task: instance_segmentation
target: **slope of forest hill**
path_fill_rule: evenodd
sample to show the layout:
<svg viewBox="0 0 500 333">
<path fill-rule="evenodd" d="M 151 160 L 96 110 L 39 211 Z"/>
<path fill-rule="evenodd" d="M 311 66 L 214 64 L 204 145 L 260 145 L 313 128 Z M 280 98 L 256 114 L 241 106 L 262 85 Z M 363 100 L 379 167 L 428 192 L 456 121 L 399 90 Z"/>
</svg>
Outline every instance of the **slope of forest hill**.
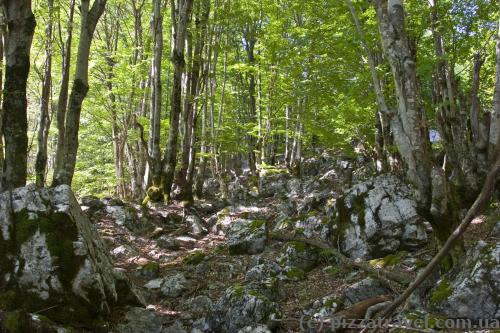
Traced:
<svg viewBox="0 0 500 333">
<path fill-rule="evenodd" d="M 49 296 L 35 305 L 23 303 L 32 313 L 11 310 L 3 313 L 3 326 L 14 332 L 21 332 L 27 320 L 34 327 L 43 327 L 46 332 L 98 331 L 107 332 L 301 332 L 317 332 L 331 318 L 374 318 L 393 299 L 399 295 L 432 258 L 439 247 L 425 218 L 419 216 L 409 188 L 394 174 L 374 175 L 371 164 L 362 161 L 348 161 L 325 153 L 305 161 L 302 178 L 293 177 L 284 169 L 269 169 L 256 178 L 247 172 L 234 176 L 229 183 L 230 198 L 222 199 L 218 182 L 210 177 L 205 182 L 204 199 L 191 204 L 175 201 L 169 205 L 157 204 L 140 205 L 114 198 L 81 197 L 79 206 L 64 186 L 40 191 L 33 186 L 15 190 L 11 198 L 13 220 L 19 231 L 28 229 L 19 215 L 37 216 L 40 229 L 31 231 L 33 236 L 21 244 L 18 257 L 24 264 L 18 284 L 34 296 L 47 291 Z M 395 315 L 393 323 L 427 318 L 433 328 L 439 318 L 498 318 L 498 288 L 500 223 L 498 205 L 492 204 L 485 215 L 477 216 L 464 239 L 464 251 L 452 270 L 443 268 L 435 271 Z M 50 211 L 50 204 L 62 214 L 67 208 L 77 224 L 86 223 L 100 235 L 87 235 L 79 226 L 79 242 L 102 240 L 92 254 L 108 257 L 97 261 L 96 273 L 101 275 L 114 270 L 123 273 L 133 289 L 115 284 L 119 299 L 106 310 L 96 310 L 96 297 L 91 308 L 95 317 L 71 317 L 76 301 L 62 298 L 49 275 L 34 269 L 41 264 L 49 265 L 44 271 L 57 272 L 56 276 L 66 276 L 67 268 L 58 273 L 57 250 L 48 240 L 46 245 L 34 241 L 44 234 L 47 240 L 57 236 L 58 231 L 44 226 L 42 217 Z M 79 297 L 74 283 L 68 291 L 74 299 Z M 55 219 L 49 212 L 53 223 L 63 223 L 64 218 Z M 5 196 L 0 199 L 0 207 L 7 207 Z M 4 290 L 2 299 L 5 306 L 8 295 Z M 345 164 L 354 169 L 346 173 Z M 358 260 L 349 262 L 344 255 Z M 64 300 L 66 309 L 58 308 Z M 31 243 L 33 253 L 26 252 Z M 114 268 L 106 266 L 104 262 L 112 263 Z"/>
</svg>

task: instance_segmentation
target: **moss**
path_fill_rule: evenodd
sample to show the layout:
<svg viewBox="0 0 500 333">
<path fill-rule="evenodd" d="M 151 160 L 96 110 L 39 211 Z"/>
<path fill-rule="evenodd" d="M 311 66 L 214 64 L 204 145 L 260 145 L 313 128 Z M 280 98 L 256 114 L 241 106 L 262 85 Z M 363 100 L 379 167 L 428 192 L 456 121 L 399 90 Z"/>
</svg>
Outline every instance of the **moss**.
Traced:
<svg viewBox="0 0 500 333">
<path fill-rule="evenodd" d="M 289 241 L 291 242 L 287 242 L 285 246 L 286 246 L 286 248 L 292 247 L 294 249 L 299 252 L 304 252 L 306 249 L 306 244 L 302 242 L 298 241 Z"/>
<path fill-rule="evenodd" d="M 397 253 L 388 255 L 387 256 L 383 258 L 375 259 L 369 261 L 370 265 L 374 266 L 375 267 L 383 267 L 392 266 L 396 265 L 400 263 L 408 256 L 408 252 L 404 251 L 402 251 Z"/>
<path fill-rule="evenodd" d="M 292 280 L 303 280 L 307 277 L 306 276 L 305 272 L 301 269 L 297 267 L 291 267 L 286 273 L 287 277 Z"/>
<path fill-rule="evenodd" d="M 324 271 L 328 274 L 334 276 L 336 276 L 340 271 L 341 270 L 337 267 L 331 266 L 327 266 L 329 267 L 324 268 Z"/>
<path fill-rule="evenodd" d="M 196 265 L 198 264 L 205 259 L 205 254 L 201 251 L 195 251 L 187 256 L 183 259 L 183 263 L 190 265 Z"/>
<path fill-rule="evenodd" d="M 428 262 L 420 258 L 417 258 L 415 263 L 417 268 L 422 268 L 427 266 Z"/>
<path fill-rule="evenodd" d="M 324 304 L 324 307 L 329 308 L 339 308 L 343 303 L 344 302 L 340 299 L 336 298 L 330 298 L 332 299 L 328 299 Z"/>
<path fill-rule="evenodd" d="M 436 287 L 431 296 L 431 303 L 436 304 L 437 304 L 446 299 L 452 294 L 453 290 L 453 289 L 450 284 L 450 283 L 447 279 L 443 279 Z"/>
<path fill-rule="evenodd" d="M 8 291 L 0 292 L 0 309 L 5 310 L 10 310 L 16 307 L 16 298 L 17 296 L 15 291 L 13 290 L 6 290 Z"/>
<path fill-rule="evenodd" d="M 147 198 L 152 202 L 161 202 L 164 198 L 163 194 L 163 190 L 159 187 L 155 186 L 150 186 L 152 187 L 149 187 L 146 193 L 147 194 Z"/>
<path fill-rule="evenodd" d="M 8 332 L 12 333 L 16 333 L 20 332 L 20 313 L 18 312 L 10 312 L 5 314 L 4 325 L 4 326 Z"/>
<path fill-rule="evenodd" d="M 264 226 L 266 223 L 266 221 L 262 220 L 254 220 L 249 224 L 249 228 L 251 231 L 255 231 L 260 228 Z"/>
<path fill-rule="evenodd" d="M 228 253 L 227 245 L 221 244 L 215 247 L 213 251 L 214 254 L 224 254 Z"/>
<path fill-rule="evenodd" d="M 141 270 L 145 272 L 150 272 L 155 273 L 159 272 L 160 268 L 160 267 L 159 263 L 152 261 L 149 262 L 145 264 L 141 267 Z"/>
<path fill-rule="evenodd" d="M 236 284 L 232 286 L 232 288 L 234 293 L 237 297 L 241 297 L 243 296 L 245 292 L 245 288 L 240 284 Z"/>
</svg>

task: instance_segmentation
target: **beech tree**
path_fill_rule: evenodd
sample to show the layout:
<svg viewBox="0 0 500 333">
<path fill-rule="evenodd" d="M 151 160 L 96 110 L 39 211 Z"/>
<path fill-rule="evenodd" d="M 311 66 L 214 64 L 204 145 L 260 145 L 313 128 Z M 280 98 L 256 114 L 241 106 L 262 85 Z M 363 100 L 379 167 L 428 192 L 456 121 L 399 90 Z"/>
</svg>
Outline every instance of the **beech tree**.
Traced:
<svg viewBox="0 0 500 333">
<path fill-rule="evenodd" d="M 173 43 L 172 56 L 172 62 L 174 69 L 171 99 L 170 118 L 170 125 L 167 144 L 163 164 L 162 184 L 161 188 L 167 201 L 170 199 L 170 191 L 172 187 L 177 159 L 177 144 L 179 129 L 179 118 L 182 111 L 182 77 L 185 66 L 185 60 L 184 53 L 187 30 L 191 15 L 193 0 L 177 0 L 177 4 L 171 0 L 172 22 L 173 31 L 172 36 Z"/>
<path fill-rule="evenodd" d="M 7 24 L 5 52 L 5 81 L 3 89 L 2 121 L 5 144 L 5 157 L 3 165 L 3 173 L 2 188 L 9 189 L 26 185 L 27 173 L 28 126 L 27 113 L 27 81 L 30 68 L 30 49 L 36 24 L 35 18 L 32 12 L 31 0 L 5 0 L 1 2 L 5 8 L 5 13 Z"/>
<path fill-rule="evenodd" d="M 54 185 L 63 184 L 71 184 L 75 169 L 76 159 L 78 148 L 78 134 L 80 123 L 80 116 L 83 102 L 89 89 L 88 82 L 89 58 L 90 48 L 94 33 L 97 23 L 104 11 L 107 0 L 95 0 L 91 8 L 90 5 L 90 0 L 82 0 L 80 8 L 81 14 L 81 19 L 80 38 L 72 89 L 69 98 L 68 110 L 65 119 L 64 140 L 60 140 L 57 145 L 62 145 L 61 152 L 63 153 L 58 156 L 62 161 L 56 161 L 56 168 L 54 171 Z"/>
</svg>

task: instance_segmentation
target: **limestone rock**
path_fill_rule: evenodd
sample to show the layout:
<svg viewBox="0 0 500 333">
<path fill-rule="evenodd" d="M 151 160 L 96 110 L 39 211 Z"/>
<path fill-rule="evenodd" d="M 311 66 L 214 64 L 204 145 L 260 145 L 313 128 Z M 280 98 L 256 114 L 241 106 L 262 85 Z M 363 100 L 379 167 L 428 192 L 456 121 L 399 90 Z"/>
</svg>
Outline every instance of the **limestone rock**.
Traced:
<svg viewBox="0 0 500 333">
<path fill-rule="evenodd" d="M 0 283 L 3 287 L 0 296 L 2 309 L 21 308 L 29 312 L 45 309 L 44 316 L 62 323 L 69 320 L 88 324 L 101 314 L 109 312 L 112 306 L 129 302 L 133 305 L 142 305 L 142 298 L 123 274 L 114 269 L 108 250 L 94 227 L 81 209 L 69 187 L 62 185 L 52 189 L 38 189 L 33 186 L 24 187 L 0 194 L 0 272 Z"/>
<path fill-rule="evenodd" d="M 227 243 L 230 254 L 256 254 L 262 252 L 264 249 L 266 240 L 265 233 L 265 222 L 258 220 L 253 221 L 242 219 L 238 219 L 233 222 L 228 232 L 228 239 Z"/>
<path fill-rule="evenodd" d="M 369 298 L 390 294 L 391 292 L 387 287 L 382 284 L 379 280 L 370 277 L 362 280 L 350 286 L 344 291 L 345 301 L 347 306 L 349 306 Z"/>
<path fill-rule="evenodd" d="M 272 302 L 264 296 L 248 290 L 241 286 L 236 286 L 227 289 L 223 296 L 217 301 L 207 319 L 210 329 L 214 332 L 229 333 L 236 332 L 249 326 L 254 328 L 256 324 L 262 324 L 267 325 L 271 329 L 275 327 L 273 320 L 281 316 L 277 304 Z"/>
<path fill-rule="evenodd" d="M 117 328 L 118 333 L 162 333 L 163 326 L 163 322 L 161 318 L 154 314 L 155 313 L 146 309 L 134 307 L 129 310 L 125 315 L 125 323 L 119 325 Z"/>
<path fill-rule="evenodd" d="M 336 202 L 335 233 L 340 242 L 341 250 L 352 258 L 368 258 L 381 257 L 399 250 L 413 250 L 424 244 L 427 240 L 423 219 L 417 214 L 416 203 L 411 197 L 411 193 L 408 187 L 394 175 L 384 174 L 365 182 L 356 185 L 349 189 Z"/>
<path fill-rule="evenodd" d="M 160 289 L 163 295 L 169 297 L 177 297 L 181 295 L 186 288 L 187 281 L 182 273 L 178 273 L 172 276 L 164 278 Z"/>
<path fill-rule="evenodd" d="M 500 293 L 500 242 L 490 245 L 480 240 L 475 248 L 468 251 L 464 263 L 461 267 L 459 272 L 441 281 L 432 292 L 430 300 L 433 307 L 449 318 L 468 318 L 474 320 L 490 318 L 491 319 L 500 319 L 500 300 L 498 296 Z"/>
</svg>

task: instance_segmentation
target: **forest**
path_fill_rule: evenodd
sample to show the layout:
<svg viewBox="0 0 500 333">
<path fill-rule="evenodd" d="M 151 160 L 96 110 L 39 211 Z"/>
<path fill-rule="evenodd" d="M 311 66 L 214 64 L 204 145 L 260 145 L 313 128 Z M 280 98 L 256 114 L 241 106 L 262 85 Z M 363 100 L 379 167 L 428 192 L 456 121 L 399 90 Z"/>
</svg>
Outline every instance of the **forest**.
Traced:
<svg viewBox="0 0 500 333">
<path fill-rule="evenodd" d="M 500 175 L 500 0 L 0 0 L 0 332 L 228 333 L 305 332 L 368 332 L 495 331 L 500 329 L 500 192 L 497 186 Z"/>
</svg>

